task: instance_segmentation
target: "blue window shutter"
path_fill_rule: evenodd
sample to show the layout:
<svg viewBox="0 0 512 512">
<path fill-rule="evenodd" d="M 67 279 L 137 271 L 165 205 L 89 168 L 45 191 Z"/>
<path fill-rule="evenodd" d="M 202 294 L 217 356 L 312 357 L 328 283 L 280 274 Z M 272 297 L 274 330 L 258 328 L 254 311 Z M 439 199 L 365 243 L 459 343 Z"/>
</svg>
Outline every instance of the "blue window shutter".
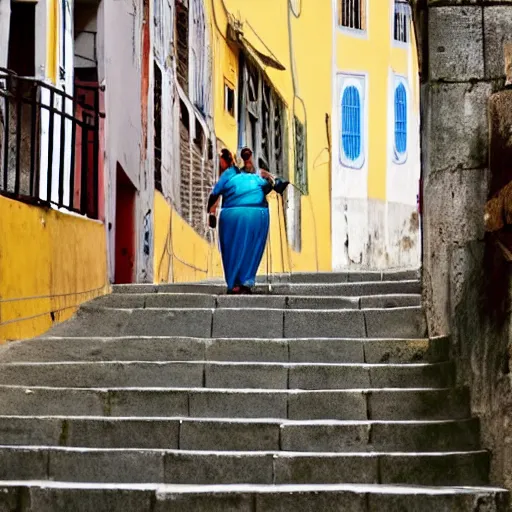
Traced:
<svg viewBox="0 0 512 512">
<path fill-rule="evenodd" d="M 407 149 L 407 97 L 406 90 L 403 84 L 399 84 L 395 90 L 395 144 L 396 152 L 400 155 L 404 155 Z"/>
<path fill-rule="evenodd" d="M 343 151 L 346 157 L 351 161 L 357 160 L 361 154 L 362 139 L 361 126 L 361 100 L 359 90 L 354 86 L 348 86 L 343 92 L 341 109 L 342 111 L 342 123 L 341 130 Z"/>
</svg>

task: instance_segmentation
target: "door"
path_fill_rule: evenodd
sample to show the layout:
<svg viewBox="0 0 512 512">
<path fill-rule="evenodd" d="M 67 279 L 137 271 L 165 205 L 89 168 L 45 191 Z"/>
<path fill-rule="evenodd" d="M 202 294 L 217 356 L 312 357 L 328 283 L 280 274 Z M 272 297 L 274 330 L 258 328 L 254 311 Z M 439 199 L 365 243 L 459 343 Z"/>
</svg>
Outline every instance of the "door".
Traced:
<svg viewBox="0 0 512 512">
<path fill-rule="evenodd" d="M 120 165 L 118 163 L 117 168 L 116 207 L 115 255 L 115 284 L 128 284 L 134 282 L 135 270 L 135 246 L 136 248 L 135 225 L 136 189 L 128 178 Z"/>
</svg>

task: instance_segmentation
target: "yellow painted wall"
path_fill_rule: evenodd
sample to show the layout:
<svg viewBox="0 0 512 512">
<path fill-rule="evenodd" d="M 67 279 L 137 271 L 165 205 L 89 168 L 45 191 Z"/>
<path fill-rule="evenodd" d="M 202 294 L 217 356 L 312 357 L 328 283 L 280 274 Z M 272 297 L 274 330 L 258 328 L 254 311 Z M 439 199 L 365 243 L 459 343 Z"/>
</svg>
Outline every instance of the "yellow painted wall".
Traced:
<svg viewBox="0 0 512 512">
<path fill-rule="evenodd" d="M 98 222 L 30 205 L 0 197 L 0 342 L 33 337 L 41 334 L 50 328 L 54 322 L 64 321 L 74 313 L 77 305 L 109 291 L 106 263 L 106 239 L 104 225 Z"/>
<path fill-rule="evenodd" d="M 388 87 L 388 76 L 390 68 L 397 74 L 404 76 L 409 75 L 408 62 L 408 49 L 393 44 L 392 17 L 394 10 L 394 2 L 390 0 L 367 0 L 368 4 L 367 32 L 355 36 L 353 32 L 338 28 L 336 38 L 337 72 L 366 73 L 368 78 L 368 110 L 367 119 L 369 119 L 368 164 L 368 198 L 386 200 L 387 142 L 387 113 L 389 92 Z M 418 63 L 414 37 L 412 37 L 411 49 L 414 55 L 412 70 L 413 76 L 418 77 Z M 417 85 L 413 92 L 415 112 L 419 112 L 419 93 Z M 411 23 L 411 34 L 413 28 Z"/>
<path fill-rule="evenodd" d="M 57 84 L 58 68 L 58 61 L 60 38 L 60 0 L 47 0 L 47 30 L 46 34 L 47 40 L 46 76 L 53 84 Z"/>
</svg>

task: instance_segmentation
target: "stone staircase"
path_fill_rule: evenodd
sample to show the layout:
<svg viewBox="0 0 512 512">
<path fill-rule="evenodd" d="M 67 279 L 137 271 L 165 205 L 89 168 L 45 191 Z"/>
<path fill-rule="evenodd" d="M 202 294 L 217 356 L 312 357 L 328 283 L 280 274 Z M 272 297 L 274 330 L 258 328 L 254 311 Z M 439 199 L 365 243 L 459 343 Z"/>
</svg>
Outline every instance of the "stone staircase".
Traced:
<svg viewBox="0 0 512 512">
<path fill-rule="evenodd" d="M 0 511 L 19 512 L 215 512 L 345 511 L 350 512 L 451 511 L 508 511 L 508 493 L 488 486 L 489 454 L 481 449 L 478 420 L 470 415 L 468 390 L 454 387 L 455 367 L 448 359 L 448 339 L 427 339 L 417 273 L 410 272 L 277 275 L 271 285 L 262 281 L 255 296 L 225 296 L 222 283 L 120 286 L 112 294 L 85 305 L 72 320 L 55 328 L 43 338 L 9 344 L 0 348 Z"/>
</svg>

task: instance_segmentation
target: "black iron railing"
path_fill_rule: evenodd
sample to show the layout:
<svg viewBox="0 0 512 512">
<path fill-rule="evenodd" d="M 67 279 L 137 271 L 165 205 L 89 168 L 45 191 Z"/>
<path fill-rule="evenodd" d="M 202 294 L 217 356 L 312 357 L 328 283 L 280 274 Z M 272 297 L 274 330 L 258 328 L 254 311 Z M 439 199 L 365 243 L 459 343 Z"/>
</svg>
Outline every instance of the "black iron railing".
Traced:
<svg viewBox="0 0 512 512">
<path fill-rule="evenodd" d="M 105 116 L 100 112 L 100 96 L 102 89 L 95 85 L 76 83 L 74 96 L 69 95 L 60 89 L 32 77 L 23 77 L 0 67 L 0 194 L 16 199 L 40 205 L 52 205 L 94 218 L 98 218 L 98 204 L 100 169 L 100 119 Z"/>
</svg>

